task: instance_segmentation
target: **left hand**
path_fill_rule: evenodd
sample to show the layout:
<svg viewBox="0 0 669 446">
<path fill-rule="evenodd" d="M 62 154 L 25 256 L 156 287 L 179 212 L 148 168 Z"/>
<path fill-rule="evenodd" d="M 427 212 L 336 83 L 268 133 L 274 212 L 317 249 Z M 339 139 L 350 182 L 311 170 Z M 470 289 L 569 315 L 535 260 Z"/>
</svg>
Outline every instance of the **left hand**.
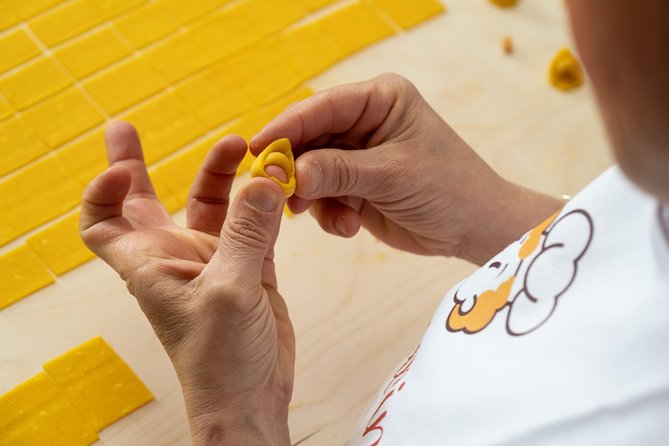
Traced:
<svg viewBox="0 0 669 446">
<path fill-rule="evenodd" d="M 192 188 L 187 208 L 188 228 L 176 225 L 155 194 L 144 163 L 139 138 L 133 127 L 125 123 L 115 123 L 107 130 L 107 147 L 110 167 L 91 182 L 84 194 L 81 212 L 81 234 L 86 245 L 118 272 L 146 315 L 173 363 L 182 386 L 194 444 L 289 444 L 287 417 L 294 379 L 295 339 L 285 303 L 278 291 L 273 258 L 273 248 L 278 232 L 285 199 L 279 187 L 267 178 L 254 178 L 241 190 L 229 207 L 229 195 L 236 168 L 246 152 L 246 144 L 240 137 L 228 136 L 216 144 L 205 161 Z"/>
</svg>

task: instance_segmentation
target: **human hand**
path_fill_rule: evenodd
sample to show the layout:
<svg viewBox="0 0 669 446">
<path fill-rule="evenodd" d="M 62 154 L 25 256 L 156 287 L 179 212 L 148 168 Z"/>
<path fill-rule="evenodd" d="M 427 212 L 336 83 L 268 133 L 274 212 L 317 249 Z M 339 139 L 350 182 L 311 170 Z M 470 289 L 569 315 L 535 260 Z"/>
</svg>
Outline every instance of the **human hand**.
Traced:
<svg viewBox="0 0 669 446">
<path fill-rule="evenodd" d="M 417 254 L 455 256 L 481 264 L 560 207 L 560 201 L 526 189 L 502 179 L 451 129 L 425 101 L 411 83 L 398 75 L 384 74 L 369 81 L 337 87 L 320 93 L 288 108 L 251 140 L 250 150 L 256 155 L 270 142 L 281 137 L 289 138 L 298 157 L 296 163 L 297 191 L 288 201 L 292 212 L 299 213 L 309 208 L 324 230 L 335 235 L 352 237 L 362 226 L 391 246 Z"/>
<path fill-rule="evenodd" d="M 246 143 L 239 137 L 227 136 L 215 145 L 205 161 L 191 190 L 187 208 L 187 229 L 176 225 L 156 196 L 144 163 L 139 138 L 133 127 L 125 123 L 114 123 L 107 130 L 107 148 L 110 167 L 90 183 L 84 194 L 81 212 L 81 235 L 87 246 L 117 271 L 149 320 L 175 367 L 183 390 L 194 445 L 239 444 L 252 445 L 289 444 L 287 418 L 293 383 L 295 352 L 294 334 L 285 303 L 278 291 L 273 259 L 273 247 L 278 234 L 284 199 L 278 185 L 266 178 L 251 179 L 229 206 L 229 195 L 236 168 L 246 152 Z"/>
</svg>

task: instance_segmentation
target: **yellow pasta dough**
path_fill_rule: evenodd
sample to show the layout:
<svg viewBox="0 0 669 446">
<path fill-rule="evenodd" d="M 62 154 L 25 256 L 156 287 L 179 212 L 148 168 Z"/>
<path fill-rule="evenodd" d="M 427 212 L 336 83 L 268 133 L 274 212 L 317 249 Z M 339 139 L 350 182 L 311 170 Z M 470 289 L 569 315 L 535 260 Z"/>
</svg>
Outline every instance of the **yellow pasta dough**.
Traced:
<svg viewBox="0 0 669 446">
<path fill-rule="evenodd" d="M 291 196 L 294 192 L 296 187 L 295 172 L 295 164 L 290 142 L 286 137 L 272 142 L 256 159 L 252 164 L 250 170 L 252 178 L 260 176 L 269 178 L 275 182 L 280 186 L 286 197 Z M 285 172 L 287 179 L 286 183 L 274 177 L 269 175 L 266 171 L 266 166 L 277 166 Z"/>
<path fill-rule="evenodd" d="M 498 6 L 503 7 L 511 7 L 516 5 L 517 1 L 518 0 L 489 0 L 493 3 Z"/>
<path fill-rule="evenodd" d="M 564 91 L 570 90 L 579 86 L 583 83 L 584 77 L 583 72 L 579 63 L 570 50 L 566 48 L 561 48 L 556 54 L 551 62 L 549 70 L 549 79 L 551 84 L 557 88 Z"/>
<path fill-rule="evenodd" d="M 59 356 L 44 364 L 44 369 L 64 391 L 67 396 L 80 410 L 90 425 L 98 432 L 109 425 L 154 399 L 153 395 L 127 365 L 102 338 L 98 336 Z"/>
<path fill-rule="evenodd" d="M 41 372 L 35 376 L 29 379 L 0 397 L 0 445 L 23 446 L 86 446 L 92 444 L 98 439 L 98 435 L 88 423 L 80 411 L 66 395 L 57 383 L 45 372 Z"/>
</svg>

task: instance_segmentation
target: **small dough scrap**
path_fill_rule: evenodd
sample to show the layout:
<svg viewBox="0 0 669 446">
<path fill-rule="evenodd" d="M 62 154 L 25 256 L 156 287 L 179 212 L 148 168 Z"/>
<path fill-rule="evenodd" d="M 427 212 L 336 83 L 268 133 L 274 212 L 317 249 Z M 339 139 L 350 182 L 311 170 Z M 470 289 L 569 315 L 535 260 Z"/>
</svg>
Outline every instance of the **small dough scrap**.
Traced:
<svg viewBox="0 0 669 446">
<path fill-rule="evenodd" d="M 584 82 L 584 75 L 579 62 L 568 48 L 562 48 L 556 53 L 551 62 L 549 69 L 549 79 L 551 84 L 555 87 L 561 90 L 566 91 L 579 87 Z"/>
<path fill-rule="evenodd" d="M 490 0 L 491 2 L 500 7 L 506 8 L 515 6 L 517 4 L 517 0 Z"/>
<path fill-rule="evenodd" d="M 98 435 L 87 422 L 79 409 L 67 397 L 61 388 L 49 375 L 43 371 L 0 396 L 0 444 L 16 446 L 40 446 L 53 445 L 86 446 L 92 444 L 98 439 Z"/>
<path fill-rule="evenodd" d="M 153 395 L 129 367 L 102 338 L 98 336 L 51 360 L 43 365 L 44 369 L 64 391 L 67 396 L 80 410 L 90 425 L 98 432 L 147 403 L 153 400 Z"/>
<path fill-rule="evenodd" d="M 250 168 L 251 176 L 256 177 L 260 176 L 268 178 L 274 181 L 280 186 L 286 197 L 291 196 L 295 191 L 296 186 L 295 171 L 295 163 L 290 142 L 288 138 L 282 138 L 271 143 L 256 159 L 252 164 Z M 276 178 L 269 175 L 266 171 L 266 167 L 271 165 L 278 166 L 284 171 L 288 179 L 287 182 L 283 182 Z"/>
</svg>

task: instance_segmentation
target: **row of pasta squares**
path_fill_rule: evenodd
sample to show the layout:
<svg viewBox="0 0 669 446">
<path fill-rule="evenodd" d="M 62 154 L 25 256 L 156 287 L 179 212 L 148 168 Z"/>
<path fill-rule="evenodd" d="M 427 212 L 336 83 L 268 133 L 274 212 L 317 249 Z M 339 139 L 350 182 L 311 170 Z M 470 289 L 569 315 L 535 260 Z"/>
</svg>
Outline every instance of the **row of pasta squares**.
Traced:
<svg viewBox="0 0 669 446">
<path fill-rule="evenodd" d="M 10 103 L 0 102 L 0 117 L 10 116 L 16 110 L 25 112 L 27 122 L 51 148 L 55 148 L 97 123 L 103 116 L 85 97 L 74 90 L 48 101 L 43 100 L 73 85 L 73 79 L 81 79 L 84 89 L 107 114 L 113 115 L 208 66 L 215 65 L 211 70 L 223 87 L 240 86 L 248 95 L 243 102 L 260 105 L 285 84 L 296 84 L 311 77 L 351 53 L 375 41 L 394 33 L 393 25 L 381 11 L 386 11 L 403 26 L 410 26 L 441 11 L 441 5 L 435 0 L 420 0 L 424 8 L 417 8 L 413 1 L 358 0 L 301 26 L 283 30 L 305 16 L 306 12 L 296 2 L 263 0 L 266 4 L 256 6 L 257 0 L 244 0 L 211 16 L 184 32 L 178 32 L 148 49 L 133 53 L 133 48 L 122 41 L 114 25 L 110 25 L 54 51 L 54 58 L 45 55 L 0 77 L 0 92 Z M 38 55 L 40 51 L 25 30 L 19 28 L 0 39 L 0 70 Z M 62 129 L 47 122 L 45 116 L 66 106 L 72 107 L 88 118 Z M 176 88 L 187 98 L 194 85 L 204 80 L 202 76 Z M 139 29 L 143 35 L 153 29 L 138 23 L 128 29 Z M 395 11 L 402 4 L 412 13 L 408 16 L 404 10 Z M 120 60 L 111 69 L 98 71 Z M 160 8 L 160 3 L 148 7 Z"/>
<path fill-rule="evenodd" d="M 10 186 L 20 195 L 12 196 L 12 212 L 5 215 L 0 215 L 0 241 L 8 241 L 16 236 L 18 227 L 25 231 L 38 226 L 68 212 L 80 203 L 83 185 L 107 167 L 103 137 L 101 132 L 96 147 L 83 146 L 85 150 L 72 154 L 71 162 L 81 163 L 79 182 L 72 177 L 58 155 L 47 157 L 26 169 L 23 176 L 12 177 Z M 0 255 L 0 283 L 4 283 L 0 295 L 0 310 L 55 282 L 55 277 L 64 274 L 94 258 L 94 254 L 86 248 L 79 236 L 79 212 L 76 211 L 27 237 L 26 242 L 18 247 Z M 149 173 L 157 194 L 168 211 L 173 213 L 187 205 L 189 189 L 205 157 L 216 142 L 226 134 L 236 134 L 248 139 L 258 131 L 289 104 L 309 96 L 314 92 L 307 87 L 298 89 L 258 110 L 251 111 L 218 132 L 213 132 L 190 146 L 150 168 Z M 248 170 L 253 158 L 248 152 L 246 157 L 239 166 L 238 174 Z M 4 183 L 0 183 L 0 197 L 2 197 Z"/>
<path fill-rule="evenodd" d="M 99 149 L 103 140 L 103 129 L 99 127 L 81 138 L 59 148 L 62 143 L 91 128 L 104 122 L 104 118 L 77 88 L 71 88 L 0 124 L 0 141 L 4 153 L 0 160 L 0 173 L 14 173 L 0 181 L 0 246 L 56 216 L 48 205 L 33 215 L 36 203 L 60 200 L 62 209 L 70 209 L 80 195 L 80 188 L 101 171 Z M 294 88 L 305 77 L 281 76 L 288 72 L 288 65 L 277 62 L 277 66 L 263 69 L 252 62 L 261 60 L 265 62 L 278 53 L 268 45 L 253 48 L 237 56 L 247 59 L 238 64 L 248 72 L 247 80 L 253 78 L 253 73 L 262 73 L 263 80 L 250 98 L 247 90 L 238 87 L 229 77 L 230 69 L 215 65 L 181 83 L 172 91 L 166 91 L 126 113 L 118 116 L 135 124 L 141 132 L 147 164 L 154 163 L 210 130 L 219 128 L 221 124 L 246 112 L 257 110 L 259 106 Z M 109 85 L 109 97 L 118 102 L 134 102 L 146 92 L 143 88 L 150 76 L 144 76 L 141 71 L 133 76 L 126 72 Z M 304 59 L 304 66 L 311 66 L 312 74 L 335 62 L 333 58 L 324 62 L 315 56 Z M 358 40 L 359 48 L 387 35 L 382 27 L 376 32 Z M 57 182 L 52 189 L 34 187 L 45 184 L 44 178 L 64 178 L 70 173 L 69 179 Z M 359 9 L 371 11 L 363 2 L 354 2 L 346 7 L 346 16 Z M 322 45 L 318 39 L 311 39 L 314 54 L 321 54 Z M 313 28 L 306 26 L 286 35 L 295 36 L 303 32 L 312 32 Z M 15 170 L 39 157 L 44 157 L 19 171 Z M 336 58 L 344 57 L 340 51 Z M 122 84 L 124 88 L 111 88 Z"/>
<path fill-rule="evenodd" d="M 98 336 L 45 363 L 41 372 L 0 396 L 0 446 L 41 446 L 52 445 L 87 446 L 99 439 L 98 432 L 154 399 L 150 391 L 104 339 Z"/>
<path fill-rule="evenodd" d="M 51 57 L 43 56 L 32 62 L 0 77 L 0 93 L 9 99 L 11 106 L 0 101 L 0 118 L 9 119 L 0 123 L 0 140 L 7 152 L 0 160 L 0 177 L 61 146 L 104 121 L 107 116 L 114 116 L 150 97 L 164 94 L 167 87 L 191 110 L 198 120 L 195 126 L 213 128 L 252 107 L 261 105 L 279 96 L 355 51 L 394 33 L 394 29 L 367 0 L 359 0 L 348 4 L 320 18 L 265 39 L 261 36 L 249 37 L 250 33 L 226 27 L 225 15 L 210 17 L 198 31 L 203 43 L 197 44 L 189 32 L 174 35 L 141 55 L 133 54 L 82 82 L 79 87 L 73 87 L 72 80 Z M 103 65 L 113 62 L 114 50 L 102 50 L 120 46 L 103 40 L 116 38 L 112 30 L 104 29 L 91 36 L 88 51 L 80 49 L 72 53 L 88 63 Z M 152 111 L 151 105 L 147 104 L 148 111 L 125 112 L 122 118 L 139 120 Z M 216 57 L 207 53 L 208 47 L 219 53 Z M 224 33 L 235 32 L 240 36 L 235 39 Z M 296 19 L 295 15 L 287 15 L 290 21 Z"/>
</svg>

